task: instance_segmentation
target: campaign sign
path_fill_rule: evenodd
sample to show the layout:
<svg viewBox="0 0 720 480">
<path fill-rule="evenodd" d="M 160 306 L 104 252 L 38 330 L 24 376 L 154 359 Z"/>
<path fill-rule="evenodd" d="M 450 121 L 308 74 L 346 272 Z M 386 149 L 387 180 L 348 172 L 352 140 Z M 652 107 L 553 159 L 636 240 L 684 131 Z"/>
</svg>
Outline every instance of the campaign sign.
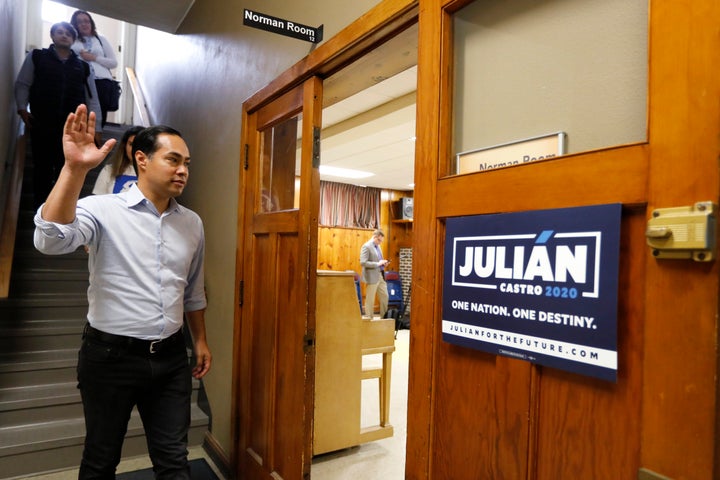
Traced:
<svg viewBox="0 0 720 480">
<path fill-rule="evenodd" d="M 617 380 L 617 305 L 621 204 L 451 218 L 447 219 L 443 287 L 443 341 L 612 381 Z"/>
</svg>

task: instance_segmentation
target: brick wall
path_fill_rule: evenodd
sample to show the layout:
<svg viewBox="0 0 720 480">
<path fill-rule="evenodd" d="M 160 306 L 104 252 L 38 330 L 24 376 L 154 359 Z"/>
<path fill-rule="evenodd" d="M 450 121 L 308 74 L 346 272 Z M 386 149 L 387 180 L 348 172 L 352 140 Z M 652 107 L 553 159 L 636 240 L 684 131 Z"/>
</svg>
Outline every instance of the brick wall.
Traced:
<svg viewBox="0 0 720 480">
<path fill-rule="evenodd" d="M 412 276 L 412 248 L 406 247 L 400 248 L 399 255 L 400 259 L 399 274 L 402 280 L 403 298 L 406 305 L 406 312 L 409 313 L 411 309 L 411 298 L 409 293 Z"/>
</svg>

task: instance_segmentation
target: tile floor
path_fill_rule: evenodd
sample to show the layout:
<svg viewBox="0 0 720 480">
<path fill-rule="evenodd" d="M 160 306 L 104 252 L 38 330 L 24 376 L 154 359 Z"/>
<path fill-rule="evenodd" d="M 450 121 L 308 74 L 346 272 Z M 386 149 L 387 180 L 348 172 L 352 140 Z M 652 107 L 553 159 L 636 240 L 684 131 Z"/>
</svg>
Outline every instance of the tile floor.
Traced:
<svg viewBox="0 0 720 480">
<path fill-rule="evenodd" d="M 390 421 L 394 428 L 394 436 L 347 449 L 318 456 L 313 459 L 311 474 L 313 480 L 400 480 L 404 478 L 406 425 L 407 386 L 409 351 L 409 330 L 400 330 L 396 342 L 396 350 L 393 355 L 392 368 Z M 377 424 L 378 409 L 378 381 L 367 380 L 363 382 L 362 395 L 362 426 Z M 118 473 L 148 468 L 150 464 L 147 455 L 123 460 L 118 467 Z M 26 478 L 30 480 L 77 480 L 78 469 L 72 469 Z M 219 478 L 224 478 L 201 446 L 190 448 L 189 459 L 205 458 Z M 380 355 L 372 355 L 364 358 L 364 364 L 380 364 Z"/>
<path fill-rule="evenodd" d="M 392 366 L 390 421 L 395 431 L 392 437 L 364 444 L 351 448 L 314 457 L 311 469 L 312 480 L 400 480 L 404 478 L 405 464 L 405 453 L 408 367 L 409 355 L 409 330 L 399 330 L 395 344 L 396 350 L 393 355 Z M 378 424 L 378 381 L 364 380 L 362 391 L 362 426 Z M 381 359 L 380 355 L 372 355 L 365 358 L 363 364 L 380 365 Z"/>
</svg>

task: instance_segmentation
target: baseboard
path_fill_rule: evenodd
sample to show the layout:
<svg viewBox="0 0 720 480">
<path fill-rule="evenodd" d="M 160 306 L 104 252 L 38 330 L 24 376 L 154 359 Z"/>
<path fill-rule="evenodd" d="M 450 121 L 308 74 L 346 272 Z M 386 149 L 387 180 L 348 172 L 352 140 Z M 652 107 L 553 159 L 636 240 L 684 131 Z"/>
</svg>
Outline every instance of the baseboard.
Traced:
<svg viewBox="0 0 720 480">
<path fill-rule="evenodd" d="M 210 431 L 206 431 L 202 447 L 225 478 L 230 479 L 232 471 L 229 458 L 219 443 L 215 438 Z"/>
</svg>

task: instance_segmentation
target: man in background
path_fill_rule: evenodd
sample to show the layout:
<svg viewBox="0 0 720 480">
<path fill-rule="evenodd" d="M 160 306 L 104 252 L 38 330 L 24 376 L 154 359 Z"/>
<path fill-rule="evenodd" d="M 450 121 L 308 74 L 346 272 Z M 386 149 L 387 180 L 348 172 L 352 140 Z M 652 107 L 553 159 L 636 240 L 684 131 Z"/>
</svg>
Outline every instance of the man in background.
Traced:
<svg viewBox="0 0 720 480">
<path fill-rule="evenodd" d="M 63 128 L 66 118 L 81 104 L 86 104 L 96 115 L 100 115 L 100 107 L 93 73 L 88 64 L 79 58 L 70 48 L 78 37 L 75 28 L 67 22 L 60 22 L 52 25 L 50 32 L 52 43 L 47 49 L 35 49 L 27 55 L 17 77 L 15 84 L 15 96 L 17 111 L 21 117 L 30 136 L 33 161 L 33 181 L 35 204 L 35 209 L 46 199 L 64 163 L 62 142 Z M 98 123 L 94 136 L 96 143 L 100 144 L 102 127 Z"/>
<path fill-rule="evenodd" d="M 362 267 L 362 279 L 366 283 L 365 316 L 372 318 L 374 314 L 375 297 L 378 298 L 380 309 L 379 316 L 383 318 L 388 308 L 388 294 L 387 285 L 384 279 L 384 269 L 388 265 L 389 261 L 383 258 L 380 246 L 384 238 L 384 234 L 382 230 L 378 229 L 373 232 L 372 238 L 362 246 L 360 256 L 360 263 Z"/>
</svg>

